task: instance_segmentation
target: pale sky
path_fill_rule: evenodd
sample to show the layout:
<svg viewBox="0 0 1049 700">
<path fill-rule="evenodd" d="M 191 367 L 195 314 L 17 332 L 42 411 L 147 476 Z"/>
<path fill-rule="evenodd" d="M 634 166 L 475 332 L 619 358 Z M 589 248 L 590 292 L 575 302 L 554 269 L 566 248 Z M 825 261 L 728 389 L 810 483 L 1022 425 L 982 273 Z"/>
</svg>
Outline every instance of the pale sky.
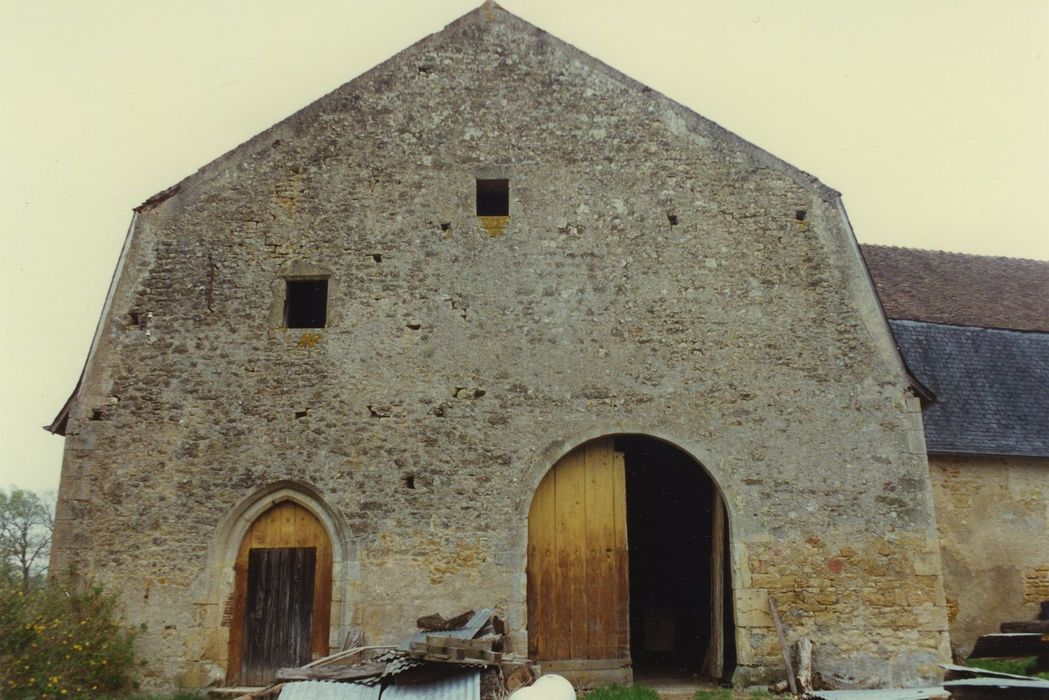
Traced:
<svg viewBox="0 0 1049 700">
<path fill-rule="evenodd" d="M 43 432 L 76 384 L 134 206 L 278 121 L 480 4 L 480 0 L 378 0 L 298 2 L 291 0 L 29 0 L 0 0 L 0 206 L 3 256 L 0 260 L 0 292 L 7 329 L 0 343 L 0 486 L 57 489 L 63 439 Z M 1049 260 L 1049 0 L 724 0 L 504 0 L 502 6 L 841 190 L 856 234 L 862 242 Z"/>
</svg>

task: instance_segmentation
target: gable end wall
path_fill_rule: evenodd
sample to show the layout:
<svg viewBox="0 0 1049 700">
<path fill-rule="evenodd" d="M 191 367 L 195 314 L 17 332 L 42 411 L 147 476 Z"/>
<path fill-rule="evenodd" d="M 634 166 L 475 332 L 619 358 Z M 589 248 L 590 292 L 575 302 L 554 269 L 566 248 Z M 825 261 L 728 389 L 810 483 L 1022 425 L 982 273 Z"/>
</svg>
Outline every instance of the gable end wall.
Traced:
<svg viewBox="0 0 1049 700">
<path fill-rule="evenodd" d="M 142 639 L 154 685 L 200 686 L 222 677 L 225 658 L 221 584 L 227 574 L 210 555 L 222 524 L 260 487 L 285 481 L 308 485 L 344 522 L 340 632 L 359 626 L 368 643 L 400 642 L 420 614 L 493 604 L 507 617 L 516 648 L 524 650 L 526 517 L 534 487 L 557 458 L 586 439 L 614 433 L 641 432 L 672 442 L 699 459 L 724 492 L 730 520 L 740 683 L 775 676 L 781 663 L 766 599 L 775 594 L 790 635 L 817 640 L 822 670 L 912 684 L 947 658 L 946 617 L 920 417 L 869 289 L 836 195 L 721 133 L 683 123 L 678 111 L 544 34 L 479 11 L 368 73 L 184 182 L 178 192 L 139 211 L 131 251 L 69 425 L 61 498 L 63 562 L 75 561 L 121 589 L 132 624 L 147 623 Z M 297 331 L 279 327 L 285 276 L 330 274 L 330 327 Z M 492 238 L 474 216 L 474 178 L 510 178 L 510 217 L 504 235 Z"/>
</svg>

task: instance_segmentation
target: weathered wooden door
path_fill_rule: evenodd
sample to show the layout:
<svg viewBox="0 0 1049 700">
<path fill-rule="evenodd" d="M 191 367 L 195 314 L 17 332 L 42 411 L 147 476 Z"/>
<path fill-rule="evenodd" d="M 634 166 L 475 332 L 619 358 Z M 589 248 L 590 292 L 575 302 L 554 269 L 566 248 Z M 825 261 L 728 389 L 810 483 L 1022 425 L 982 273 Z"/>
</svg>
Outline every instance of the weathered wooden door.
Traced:
<svg viewBox="0 0 1049 700">
<path fill-rule="evenodd" d="M 616 451 L 611 437 L 583 444 L 557 462 L 540 483 L 530 507 L 527 576 L 529 657 L 538 661 L 592 660 L 573 667 L 583 669 L 621 668 L 629 665 L 629 607 L 624 454 Z"/>
<path fill-rule="evenodd" d="M 241 678 L 246 685 L 265 685 L 273 681 L 278 668 L 300 666 L 310 661 L 316 561 L 316 547 L 282 548 L 257 548 L 249 550 L 248 573 Z"/>
<path fill-rule="evenodd" d="M 267 635 L 280 632 L 263 632 L 260 638 L 256 628 L 249 629 L 249 612 L 255 604 L 249 596 L 249 582 L 255 575 L 250 568 L 291 566 L 267 559 L 270 555 L 255 553 L 279 549 L 313 549 L 313 566 L 308 566 L 300 559 L 297 565 L 303 576 L 313 582 L 311 591 L 302 590 L 301 583 L 295 584 L 303 597 L 309 597 L 312 614 L 309 626 L 310 653 L 307 659 L 329 654 L 329 630 L 332 593 L 332 545 L 326 529 L 317 517 L 305 507 L 290 501 L 283 501 L 274 505 L 259 516 L 251 525 L 243 538 L 234 567 L 234 587 L 227 607 L 229 631 L 227 683 L 244 685 L 250 682 L 242 673 L 247 666 L 245 654 L 250 644 L 258 644 Z M 271 619 L 276 626 L 292 624 Z M 256 557 L 263 557 L 265 561 L 252 562 Z M 262 574 L 266 581 L 270 575 Z M 271 676 L 263 682 L 270 683 Z"/>
</svg>

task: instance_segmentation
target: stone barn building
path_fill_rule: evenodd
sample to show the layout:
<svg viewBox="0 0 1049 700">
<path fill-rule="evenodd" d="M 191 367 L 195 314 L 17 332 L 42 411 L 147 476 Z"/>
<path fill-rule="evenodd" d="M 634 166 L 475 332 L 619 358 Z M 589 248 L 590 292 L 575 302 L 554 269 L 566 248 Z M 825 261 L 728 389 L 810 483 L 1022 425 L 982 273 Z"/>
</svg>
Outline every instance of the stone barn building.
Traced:
<svg viewBox="0 0 1049 700">
<path fill-rule="evenodd" d="M 922 413 L 939 535 L 952 644 L 958 654 L 967 656 L 978 636 L 998 631 L 1000 622 L 1033 618 L 1041 601 L 1049 600 L 1049 262 L 863 245 L 863 253 L 900 348 L 912 374 L 933 394 Z"/>
<path fill-rule="evenodd" d="M 949 660 L 948 615 L 921 410 L 924 388 L 907 373 L 837 192 L 695 113 L 488 3 L 243 144 L 136 209 L 80 383 L 51 427 L 66 439 L 54 554 L 56 567 L 74 565 L 120 592 L 129 623 L 146 625 L 139 642 L 152 686 L 189 687 L 260 682 L 275 656 L 284 666 L 340 649 L 358 631 L 369 644 L 401 642 L 422 614 L 492 606 L 507 620 L 514 651 L 579 678 L 621 680 L 673 667 L 746 684 L 783 676 L 769 598 L 777 602 L 789 639 L 812 638 L 822 675 L 909 685 L 937 675 L 936 663 Z M 293 604 L 266 607 L 270 585 L 283 587 Z M 300 642 L 286 650 L 277 631 L 289 629 Z"/>
</svg>

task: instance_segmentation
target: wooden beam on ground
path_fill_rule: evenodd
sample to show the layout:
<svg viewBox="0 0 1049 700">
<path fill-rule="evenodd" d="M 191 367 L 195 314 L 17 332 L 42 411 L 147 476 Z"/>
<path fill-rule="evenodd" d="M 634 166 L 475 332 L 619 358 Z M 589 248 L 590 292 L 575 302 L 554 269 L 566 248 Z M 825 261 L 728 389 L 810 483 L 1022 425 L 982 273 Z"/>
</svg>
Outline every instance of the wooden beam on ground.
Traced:
<svg viewBox="0 0 1049 700">
<path fill-rule="evenodd" d="M 302 668 L 311 668 L 326 665 L 346 658 L 364 651 L 373 650 L 384 650 L 398 648 L 393 645 L 374 645 L 372 646 L 359 646 L 347 649 L 328 656 L 317 659 L 301 667 Z"/>
<path fill-rule="evenodd" d="M 790 651 L 786 644 L 784 632 L 777 605 L 774 596 L 769 594 L 768 599 L 779 642 L 782 657 L 786 668 L 788 684 L 793 695 L 797 695 L 798 691 L 796 682 L 790 657 Z"/>
<path fill-rule="evenodd" d="M 386 663 L 371 663 L 353 666 L 327 666 L 308 668 L 280 668 L 277 674 L 277 679 L 281 681 L 304 680 L 352 680 L 377 676 L 385 670 Z"/>
</svg>

